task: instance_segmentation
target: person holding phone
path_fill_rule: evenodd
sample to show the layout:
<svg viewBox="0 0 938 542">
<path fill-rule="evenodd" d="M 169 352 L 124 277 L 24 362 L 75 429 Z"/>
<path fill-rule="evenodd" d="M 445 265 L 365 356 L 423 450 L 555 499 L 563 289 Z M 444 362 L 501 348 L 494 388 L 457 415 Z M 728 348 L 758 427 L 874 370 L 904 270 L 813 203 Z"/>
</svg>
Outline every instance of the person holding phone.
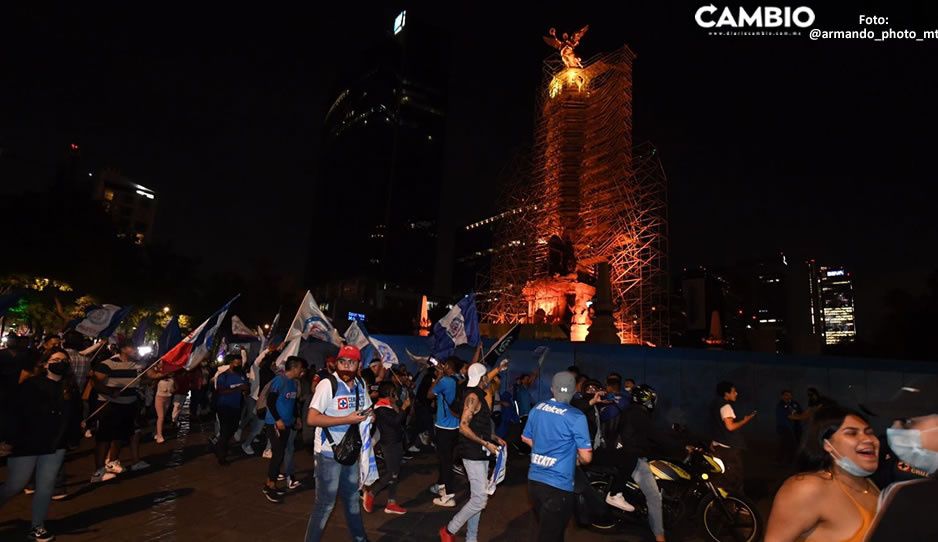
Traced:
<svg viewBox="0 0 938 542">
<path fill-rule="evenodd" d="M 712 447 L 714 455 L 722 459 L 726 467 L 726 471 L 723 475 L 725 489 L 743 494 L 744 477 L 743 454 L 747 448 L 745 439 L 740 430 L 756 417 L 756 411 L 742 417 L 737 417 L 734 405 L 738 397 L 738 392 L 733 382 L 723 381 L 717 385 L 716 392 L 717 398 L 712 408 L 713 414 L 713 428 Z"/>
</svg>

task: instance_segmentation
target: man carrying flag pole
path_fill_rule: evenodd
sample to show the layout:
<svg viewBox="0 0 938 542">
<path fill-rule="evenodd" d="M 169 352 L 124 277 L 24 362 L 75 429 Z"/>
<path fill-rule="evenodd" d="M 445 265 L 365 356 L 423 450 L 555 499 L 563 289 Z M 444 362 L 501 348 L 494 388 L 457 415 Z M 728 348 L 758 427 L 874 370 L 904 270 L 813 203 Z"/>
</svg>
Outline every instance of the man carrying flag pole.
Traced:
<svg viewBox="0 0 938 542">
<path fill-rule="evenodd" d="M 287 358 L 299 354 L 300 345 L 302 340 L 312 336 L 321 340 L 341 347 L 342 341 L 336 330 L 325 314 L 320 309 L 311 292 L 307 291 L 284 339 L 285 346 L 275 362 L 275 368 L 281 371 Z"/>
</svg>

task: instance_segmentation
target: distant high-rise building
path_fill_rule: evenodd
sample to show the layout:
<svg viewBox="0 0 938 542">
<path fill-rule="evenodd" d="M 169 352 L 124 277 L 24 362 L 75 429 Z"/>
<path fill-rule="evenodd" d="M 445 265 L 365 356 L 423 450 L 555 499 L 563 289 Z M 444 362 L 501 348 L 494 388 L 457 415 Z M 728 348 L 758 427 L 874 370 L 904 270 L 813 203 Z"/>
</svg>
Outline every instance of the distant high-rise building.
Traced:
<svg viewBox="0 0 938 542">
<path fill-rule="evenodd" d="M 422 20 L 419 12 L 406 11 L 389 15 L 384 33 L 363 50 L 358 61 L 349 63 L 325 115 L 312 219 L 313 229 L 306 278 L 318 301 L 334 308 L 336 318 L 351 310 L 372 317 L 376 312 L 405 310 L 406 314 L 385 314 L 385 322 L 403 322 L 400 328 L 379 328 L 387 332 L 408 332 L 407 316 L 418 313 L 422 296 L 433 293 L 438 235 L 445 128 L 446 89 L 449 79 L 448 36 Z"/>
<path fill-rule="evenodd" d="M 112 170 L 104 170 L 97 178 L 94 187 L 94 198 L 102 203 L 105 211 L 111 218 L 118 232 L 118 236 L 127 238 L 136 244 L 143 244 L 151 239 L 156 212 L 156 193 L 151 189 L 123 176 Z"/>
<path fill-rule="evenodd" d="M 842 267 L 830 267 L 820 266 L 812 276 L 811 300 L 812 310 L 812 317 L 816 319 L 819 325 L 818 329 L 823 338 L 824 344 L 828 346 L 850 343 L 856 341 L 856 331 L 853 283 L 849 272 Z M 813 261 L 808 263 L 813 267 Z"/>
</svg>

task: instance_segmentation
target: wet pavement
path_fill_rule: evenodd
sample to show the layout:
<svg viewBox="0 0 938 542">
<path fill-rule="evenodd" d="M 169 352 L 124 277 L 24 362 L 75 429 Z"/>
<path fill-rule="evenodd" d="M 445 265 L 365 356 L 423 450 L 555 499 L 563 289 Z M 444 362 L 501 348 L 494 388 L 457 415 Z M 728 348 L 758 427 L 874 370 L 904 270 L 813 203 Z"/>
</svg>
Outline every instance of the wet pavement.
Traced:
<svg viewBox="0 0 938 542">
<path fill-rule="evenodd" d="M 261 491 L 268 461 L 258 454 L 249 458 L 233 445 L 230 466 L 220 467 L 206 445 L 208 433 L 184 424 L 176 435 L 160 445 L 150 441 L 141 445 L 141 457 L 152 465 L 148 470 L 124 473 L 109 482 L 92 485 L 87 482 L 93 469 L 92 440 L 85 439 L 81 448 L 69 454 L 66 461 L 69 498 L 52 503 L 46 527 L 62 541 L 254 541 L 302 541 L 315 492 L 312 487 L 312 457 L 307 449 L 296 451 L 297 478 L 305 482 L 303 487 L 287 494 L 283 504 L 268 503 Z M 428 488 L 436 479 L 435 457 L 430 450 L 405 463 L 398 491 L 398 502 L 409 511 L 405 516 L 383 514 L 384 493 L 377 498 L 374 512 L 363 516 L 370 541 L 438 541 L 437 531 L 459 509 L 434 507 Z M 510 461 L 507 475 L 483 513 L 479 539 L 486 541 L 518 542 L 532 539 L 533 518 L 528 504 L 526 480 L 527 458 L 515 455 Z M 24 540 L 29 527 L 31 496 L 19 495 L 0 510 L 0 542 Z M 570 524 L 566 532 L 568 541 L 636 542 L 653 539 L 646 527 L 637 524 L 615 533 L 596 533 Z M 340 505 L 330 518 L 325 541 L 349 540 Z M 469 497 L 464 478 L 458 476 L 457 501 L 459 507 Z M 122 452 L 123 465 L 130 465 L 129 449 Z M 764 514 L 768 505 L 765 497 L 759 501 Z M 6 479 L 5 467 L 0 469 L 0 479 Z"/>
</svg>

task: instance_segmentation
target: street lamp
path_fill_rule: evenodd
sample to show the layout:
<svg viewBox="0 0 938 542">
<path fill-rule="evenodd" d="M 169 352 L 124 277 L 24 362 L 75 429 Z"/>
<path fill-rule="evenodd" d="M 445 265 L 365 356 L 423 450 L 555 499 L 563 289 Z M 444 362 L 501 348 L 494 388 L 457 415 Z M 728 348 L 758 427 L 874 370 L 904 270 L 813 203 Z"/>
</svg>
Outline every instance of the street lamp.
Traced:
<svg viewBox="0 0 938 542">
<path fill-rule="evenodd" d="M 170 307 L 168 306 L 164 306 L 162 310 L 164 314 L 168 314 L 170 311 Z"/>
</svg>

